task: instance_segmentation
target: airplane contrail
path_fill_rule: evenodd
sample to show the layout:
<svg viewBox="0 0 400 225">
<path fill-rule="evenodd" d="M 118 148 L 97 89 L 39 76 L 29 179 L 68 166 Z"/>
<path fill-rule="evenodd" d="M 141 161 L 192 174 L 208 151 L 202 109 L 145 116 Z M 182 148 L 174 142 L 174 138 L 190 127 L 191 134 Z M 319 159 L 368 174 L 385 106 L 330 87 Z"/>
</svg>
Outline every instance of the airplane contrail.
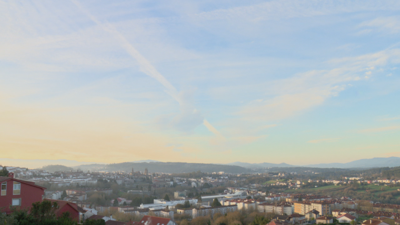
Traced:
<svg viewBox="0 0 400 225">
<path fill-rule="evenodd" d="M 105 23 L 105 24 L 101 22 L 80 4 L 80 2 L 76 0 L 71 0 L 77 7 L 95 23 L 106 31 L 112 34 L 119 42 L 129 55 L 133 57 L 139 64 L 140 71 L 151 77 L 155 79 L 165 87 L 168 94 L 177 101 L 180 105 L 184 104 L 182 100 L 179 96 L 178 90 L 149 62 L 137 49 L 135 49 L 129 41 L 109 23 Z M 211 132 L 218 137 L 223 137 L 218 130 L 214 127 L 204 118 L 203 121 L 203 125 Z"/>
</svg>

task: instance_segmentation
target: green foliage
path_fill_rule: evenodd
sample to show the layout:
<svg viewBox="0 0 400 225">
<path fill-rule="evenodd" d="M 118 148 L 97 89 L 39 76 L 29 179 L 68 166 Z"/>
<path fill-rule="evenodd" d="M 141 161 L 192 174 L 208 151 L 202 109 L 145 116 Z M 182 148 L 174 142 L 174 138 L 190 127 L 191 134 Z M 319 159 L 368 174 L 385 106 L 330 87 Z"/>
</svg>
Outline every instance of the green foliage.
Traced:
<svg viewBox="0 0 400 225">
<path fill-rule="evenodd" d="M 65 190 L 64 190 L 61 196 L 62 201 L 65 197 L 67 197 L 67 194 Z"/>
<path fill-rule="evenodd" d="M 213 186 L 208 183 L 204 183 L 202 186 L 202 188 L 210 188 Z"/>
<path fill-rule="evenodd" d="M 32 216 L 40 222 L 47 219 L 54 218 L 55 218 L 55 211 L 59 208 L 57 203 L 46 200 L 43 200 L 45 201 L 33 203 L 32 206 L 30 215 Z"/>
<path fill-rule="evenodd" d="M 105 221 L 103 219 L 99 219 L 97 220 L 85 220 L 83 224 L 84 225 L 105 225 Z"/>
<path fill-rule="evenodd" d="M 212 207 L 217 207 L 221 206 L 221 204 L 216 197 L 211 204 Z"/>
<path fill-rule="evenodd" d="M 189 201 L 187 200 L 185 201 L 183 206 L 185 207 L 183 208 L 189 208 L 191 205 Z"/>
<path fill-rule="evenodd" d="M 61 165 L 50 165 L 42 167 L 43 170 L 54 173 L 54 172 L 71 171 L 73 170 L 73 168 Z"/>
<path fill-rule="evenodd" d="M 113 203 L 113 206 L 118 206 L 118 199 L 116 198 Z"/>
<path fill-rule="evenodd" d="M 250 224 L 253 225 L 264 225 L 269 223 L 271 221 L 263 216 L 256 216 L 252 223 Z"/>
<path fill-rule="evenodd" d="M 168 194 L 167 193 L 164 197 L 165 202 L 166 201 L 170 201 L 170 198 Z"/>
<path fill-rule="evenodd" d="M 0 176 L 5 176 L 6 178 L 9 174 L 9 172 L 5 166 L 1 169 L 3 170 L 0 170 Z"/>
<path fill-rule="evenodd" d="M 153 203 L 154 197 L 152 196 L 147 195 L 143 196 L 139 195 L 132 195 L 127 197 L 128 200 L 132 200 L 131 205 L 132 206 L 140 206 L 142 204 L 148 204 Z"/>
<path fill-rule="evenodd" d="M 68 213 L 64 213 L 61 217 L 57 218 L 54 212 L 58 207 L 57 203 L 53 203 L 49 201 L 45 200 L 42 202 L 37 202 L 33 204 L 31 209 L 31 213 L 28 214 L 28 212 L 23 210 L 13 210 L 13 213 L 9 215 L 0 215 L 0 224 L 7 224 L 28 225 L 77 225 L 77 222 L 73 221 Z"/>
</svg>

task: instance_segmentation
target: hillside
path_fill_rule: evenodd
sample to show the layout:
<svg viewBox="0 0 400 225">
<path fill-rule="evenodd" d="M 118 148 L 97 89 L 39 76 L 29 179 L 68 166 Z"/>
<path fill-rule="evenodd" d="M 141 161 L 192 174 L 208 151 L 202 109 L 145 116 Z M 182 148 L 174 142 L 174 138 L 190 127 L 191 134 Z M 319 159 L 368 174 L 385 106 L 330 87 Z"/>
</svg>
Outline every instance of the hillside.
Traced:
<svg viewBox="0 0 400 225">
<path fill-rule="evenodd" d="M 389 167 L 396 167 L 400 166 L 400 158 L 398 157 L 389 157 L 385 158 L 381 158 L 361 159 L 346 163 L 336 163 L 322 164 L 306 165 L 309 167 L 313 167 L 334 168 L 368 168 Z"/>
<path fill-rule="evenodd" d="M 293 167 L 293 165 L 291 165 L 284 163 L 277 164 L 264 162 L 265 163 L 254 163 L 238 162 L 234 162 L 232 163 L 227 164 L 230 165 L 242 166 L 241 167 L 256 169 L 259 168 L 263 168 L 280 167 Z"/>
<path fill-rule="evenodd" d="M 99 164 L 85 165 L 75 167 L 75 169 L 80 169 L 84 171 L 90 170 L 91 171 L 106 171 L 110 172 L 119 171 L 131 172 L 132 168 L 136 171 L 143 171 L 147 168 L 150 173 L 156 172 L 173 173 L 181 173 L 201 171 L 206 173 L 223 171 L 226 173 L 244 173 L 251 172 L 251 170 L 239 166 L 229 165 L 211 164 L 191 163 L 169 162 L 126 162 L 124 163 L 111 164 L 103 165 Z"/>
<path fill-rule="evenodd" d="M 400 157 L 388 157 L 386 158 L 381 158 L 361 159 L 353 161 L 346 163 L 324 163 L 320 164 L 302 165 L 303 166 L 296 165 L 292 165 L 284 163 L 277 164 L 271 163 L 256 163 L 236 162 L 230 163 L 227 165 L 234 165 L 252 169 L 271 168 L 282 168 L 297 167 L 320 168 L 341 168 L 345 169 L 368 168 L 392 167 L 396 167 L 400 166 Z"/>
<path fill-rule="evenodd" d="M 55 172 L 66 171 L 70 171 L 74 169 L 71 167 L 69 167 L 61 165 L 47 165 L 49 166 L 45 166 L 40 169 L 50 172 Z"/>
</svg>

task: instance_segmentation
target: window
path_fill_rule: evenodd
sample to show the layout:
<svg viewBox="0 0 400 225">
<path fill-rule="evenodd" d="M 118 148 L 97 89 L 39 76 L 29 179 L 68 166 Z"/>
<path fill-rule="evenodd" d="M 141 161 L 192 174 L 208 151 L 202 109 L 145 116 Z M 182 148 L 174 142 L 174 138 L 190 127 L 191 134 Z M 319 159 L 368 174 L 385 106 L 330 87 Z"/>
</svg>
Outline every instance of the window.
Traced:
<svg viewBox="0 0 400 225">
<path fill-rule="evenodd" d="M 21 199 L 17 198 L 19 199 L 12 199 L 12 206 L 20 206 L 21 204 Z"/>
<path fill-rule="evenodd" d="M 1 185 L 1 196 L 5 196 L 7 193 L 6 194 L 7 188 L 7 182 L 3 182 Z"/>
<path fill-rule="evenodd" d="M 20 195 L 21 191 L 21 184 L 19 182 L 15 182 L 14 180 L 13 185 L 13 195 Z"/>
</svg>

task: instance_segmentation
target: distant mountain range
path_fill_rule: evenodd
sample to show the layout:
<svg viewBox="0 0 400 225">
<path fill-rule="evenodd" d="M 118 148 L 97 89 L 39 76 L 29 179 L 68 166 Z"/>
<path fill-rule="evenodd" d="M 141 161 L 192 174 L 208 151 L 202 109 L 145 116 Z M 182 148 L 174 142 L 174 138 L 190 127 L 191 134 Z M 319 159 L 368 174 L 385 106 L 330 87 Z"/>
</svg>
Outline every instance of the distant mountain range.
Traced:
<svg viewBox="0 0 400 225">
<path fill-rule="evenodd" d="M 351 162 L 345 163 L 333 163 L 319 164 L 301 165 L 303 166 L 296 165 L 292 165 L 284 163 L 277 164 L 271 163 L 253 163 L 237 162 L 229 163 L 229 165 L 235 165 L 243 167 L 252 169 L 272 167 L 305 167 L 328 168 L 365 168 L 388 167 L 396 167 L 400 166 L 400 157 L 390 157 L 386 158 L 380 158 L 364 159 L 356 160 Z"/>
<path fill-rule="evenodd" d="M 32 168 L 39 168 L 39 166 L 31 166 L 40 164 L 49 165 L 42 168 L 49 171 L 67 171 L 79 169 L 85 171 L 109 171 L 107 172 L 123 171 L 130 172 L 132 168 L 136 171 L 143 171 L 146 167 L 151 173 L 156 172 L 174 173 L 195 172 L 199 171 L 204 172 L 216 172 L 223 171 L 227 173 L 243 173 L 262 170 L 266 168 L 284 168 L 299 167 L 306 168 L 310 167 L 319 168 L 336 168 L 345 169 L 391 167 L 400 167 L 400 157 L 390 157 L 384 158 L 361 159 L 346 163 L 331 163 L 321 164 L 299 165 L 292 165 L 284 163 L 257 163 L 235 162 L 227 164 L 212 164 L 192 163 L 170 162 L 161 162 L 153 160 L 143 160 L 131 162 L 109 164 L 105 164 L 84 162 L 80 162 L 72 160 L 20 160 L 0 159 L 0 164 L 7 166 L 16 166 Z"/>
<path fill-rule="evenodd" d="M 285 163 L 276 164 L 272 163 L 265 163 L 267 162 L 261 163 L 257 163 L 251 164 L 253 163 L 239 162 L 235 162 L 227 164 L 230 165 L 234 165 L 243 167 L 248 168 L 256 169 L 257 168 L 277 167 L 294 167 L 294 165 L 290 165 Z"/>
<path fill-rule="evenodd" d="M 130 162 L 111 164 L 99 164 L 83 165 L 74 167 L 74 169 L 80 169 L 84 171 L 98 171 L 115 172 L 119 171 L 130 172 L 133 168 L 135 172 L 136 171 L 143 171 L 147 168 L 150 173 L 158 172 L 171 173 L 182 173 L 195 172 L 199 171 L 208 173 L 224 171 L 226 173 L 246 173 L 252 171 L 248 168 L 232 165 L 211 164 L 193 163 L 171 162 L 148 162 L 148 160 L 144 160 L 147 162 Z"/>
<path fill-rule="evenodd" d="M 364 159 L 356 160 L 351 162 L 345 163 L 336 163 L 322 164 L 318 164 L 308 165 L 309 167 L 330 168 L 366 168 L 387 167 L 396 167 L 400 166 L 400 157 L 389 157 L 387 158 L 380 158 Z"/>
</svg>

